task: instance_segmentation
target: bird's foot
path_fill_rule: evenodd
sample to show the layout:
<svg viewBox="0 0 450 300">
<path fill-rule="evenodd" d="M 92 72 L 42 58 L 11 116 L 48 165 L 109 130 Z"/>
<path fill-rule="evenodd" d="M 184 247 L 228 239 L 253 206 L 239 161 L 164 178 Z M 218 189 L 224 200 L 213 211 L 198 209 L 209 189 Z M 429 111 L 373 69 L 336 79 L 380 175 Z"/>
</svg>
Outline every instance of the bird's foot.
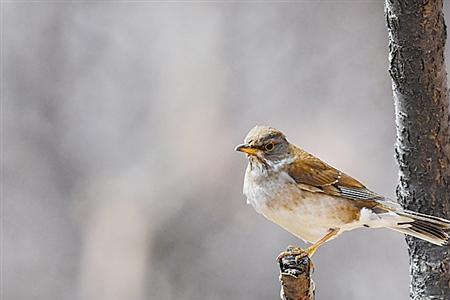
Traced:
<svg viewBox="0 0 450 300">
<path fill-rule="evenodd" d="M 308 255 L 306 251 L 298 247 L 293 246 L 289 246 L 286 250 L 282 252 L 278 255 L 277 260 L 283 273 L 287 273 L 293 275 L 291 270 L 296 270 L 302 273 L 306 272 L 309 274 L 309 270 L 313 270 L 314 266 Z M 290 270 L 289 272 L 285 270 Z"/>
<path fill-rule="evenodd" d="M 309 256 L 308 252 L 298 247 L 290 245 L 286 250 L 280 253 L 277 257 L 277 261 L 281 261 L 282 259 L 286 257 L 291 256 L 295 257 L 296 262 L 298 262 L 303 258 L 306 256 Z"/>
</svg>

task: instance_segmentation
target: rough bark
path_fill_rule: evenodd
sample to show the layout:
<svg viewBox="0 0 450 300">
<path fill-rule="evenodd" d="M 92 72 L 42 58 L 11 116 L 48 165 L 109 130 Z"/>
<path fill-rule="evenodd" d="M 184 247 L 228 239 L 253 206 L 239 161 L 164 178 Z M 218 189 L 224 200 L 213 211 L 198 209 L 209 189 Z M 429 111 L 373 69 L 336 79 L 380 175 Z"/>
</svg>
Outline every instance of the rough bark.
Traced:
<svg viewBox="0 0 450 300">
<path fill-rule="evenodd" d="M 399 167 L 399 183 L 397 189 L 397 195 L 400 203 L 407 209 L 450 219 L 450 145 L 449 122 L 449 99 L 444 58 L 444 49 L 446 38 L 446 28 L 442 10 L 443 0 L 385 0 L 385 10 L 389 39 L 389 72 L 391 76 L 395 104 L 397 133 L 396 156 Z M 439 247 L 407 236 L 410 259 L 411 287 L 411 299 L 450 299 L 450 246 Z"/>
<path fill-rule="evenodd" d="M 302 249 L 290 246 L 287 249 L 284 256 L 278 261 L 280 269 L 280 275 L 281 291 L 280 293 L 281 299 L 288 300 L 314 300 L 314 284 L 311 278 L 313 267 L 311 260 Z"/>
</svg>

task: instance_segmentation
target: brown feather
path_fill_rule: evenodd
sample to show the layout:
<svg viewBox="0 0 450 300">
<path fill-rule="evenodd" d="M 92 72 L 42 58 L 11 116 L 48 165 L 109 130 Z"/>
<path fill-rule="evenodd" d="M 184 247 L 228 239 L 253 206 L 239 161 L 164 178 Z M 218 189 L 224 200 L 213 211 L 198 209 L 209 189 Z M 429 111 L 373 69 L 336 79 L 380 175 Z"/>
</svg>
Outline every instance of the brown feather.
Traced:
<svg viewBox="0 0 450 300">
<path fill-rule="evenodd" d="M 330 195 L 337 196 L 354 200 L 381 200 L 385 198 L 367 189 L 362 183 L 322 161 L 318 158 L 295 146 L 291 145 L 289 150 L 295 155 L 296 160 L 287 166 L 287 173 L 298 183 L 300 188 L 306 190 L 313 192 L 321 192 Z"/>
</svg>

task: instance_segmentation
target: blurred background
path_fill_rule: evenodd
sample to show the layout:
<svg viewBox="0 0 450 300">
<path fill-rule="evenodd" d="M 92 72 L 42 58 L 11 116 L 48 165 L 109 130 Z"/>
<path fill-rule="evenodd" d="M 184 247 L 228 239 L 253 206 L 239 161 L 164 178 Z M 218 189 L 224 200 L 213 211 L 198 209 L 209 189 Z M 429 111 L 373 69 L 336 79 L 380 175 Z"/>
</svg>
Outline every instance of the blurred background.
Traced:
<svg viewBox="0 0 450 300">
<path fill-rule="evenodd" d="M 364 182 L 375 191 L 394 198 L 397 174 L 394 156 L 395 128 L 391 84 L 387 71 L 388 46 L 382 0 L 376 1 L 223 2 L 193 1 L 94 1 L 90 2 L 20 1 L 2 3 L 3 195 L 3 268 L 3 299 L 106 299 L 279 299 L 278 269 L 274 258 L 289 244 L 305 246 L 302 242 L 266 220 L 245 203 L 242 187 L 246 158 L 232 150 L 255 124 L 269 124 L 285 132 L 290 140 Z M 318 299 L 407 299 L 409 292 L 408 258 L 403 236 L 386 230 L 362 230 L 344 235 L 321 248 L 315 257 L 315 277 Z"/>
</svg>

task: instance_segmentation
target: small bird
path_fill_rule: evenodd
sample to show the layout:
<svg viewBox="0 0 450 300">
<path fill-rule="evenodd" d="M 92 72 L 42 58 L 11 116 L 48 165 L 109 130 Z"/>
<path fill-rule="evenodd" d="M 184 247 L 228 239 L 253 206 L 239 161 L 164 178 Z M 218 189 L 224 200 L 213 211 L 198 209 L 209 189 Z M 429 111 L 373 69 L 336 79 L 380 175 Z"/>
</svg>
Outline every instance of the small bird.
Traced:
<svg viewBox="0 0 450 300">
<path fill-rule="evenodd" d="M 363 227 L 372 228 L 387 228 L 422 239 L 440 246 L 448 244 L 449 238 L 450 221 L 440 218 L 402 209 L 400 205 L 368 189 L 360 182 L 320 160 L 316 157 L 288 142 L 284 134 L 277 129 L 267 126 L 256 126 L 248 133 L 243 144 L 237 146 L 234 150 L 246 153 L 249 161 L 245 175 L 243 190 L 249 204 L 270 220 L 304 241 L 313 244 L 305 251 L 310 258 L 320 246 L 344 232 Z"/>
</svg>

